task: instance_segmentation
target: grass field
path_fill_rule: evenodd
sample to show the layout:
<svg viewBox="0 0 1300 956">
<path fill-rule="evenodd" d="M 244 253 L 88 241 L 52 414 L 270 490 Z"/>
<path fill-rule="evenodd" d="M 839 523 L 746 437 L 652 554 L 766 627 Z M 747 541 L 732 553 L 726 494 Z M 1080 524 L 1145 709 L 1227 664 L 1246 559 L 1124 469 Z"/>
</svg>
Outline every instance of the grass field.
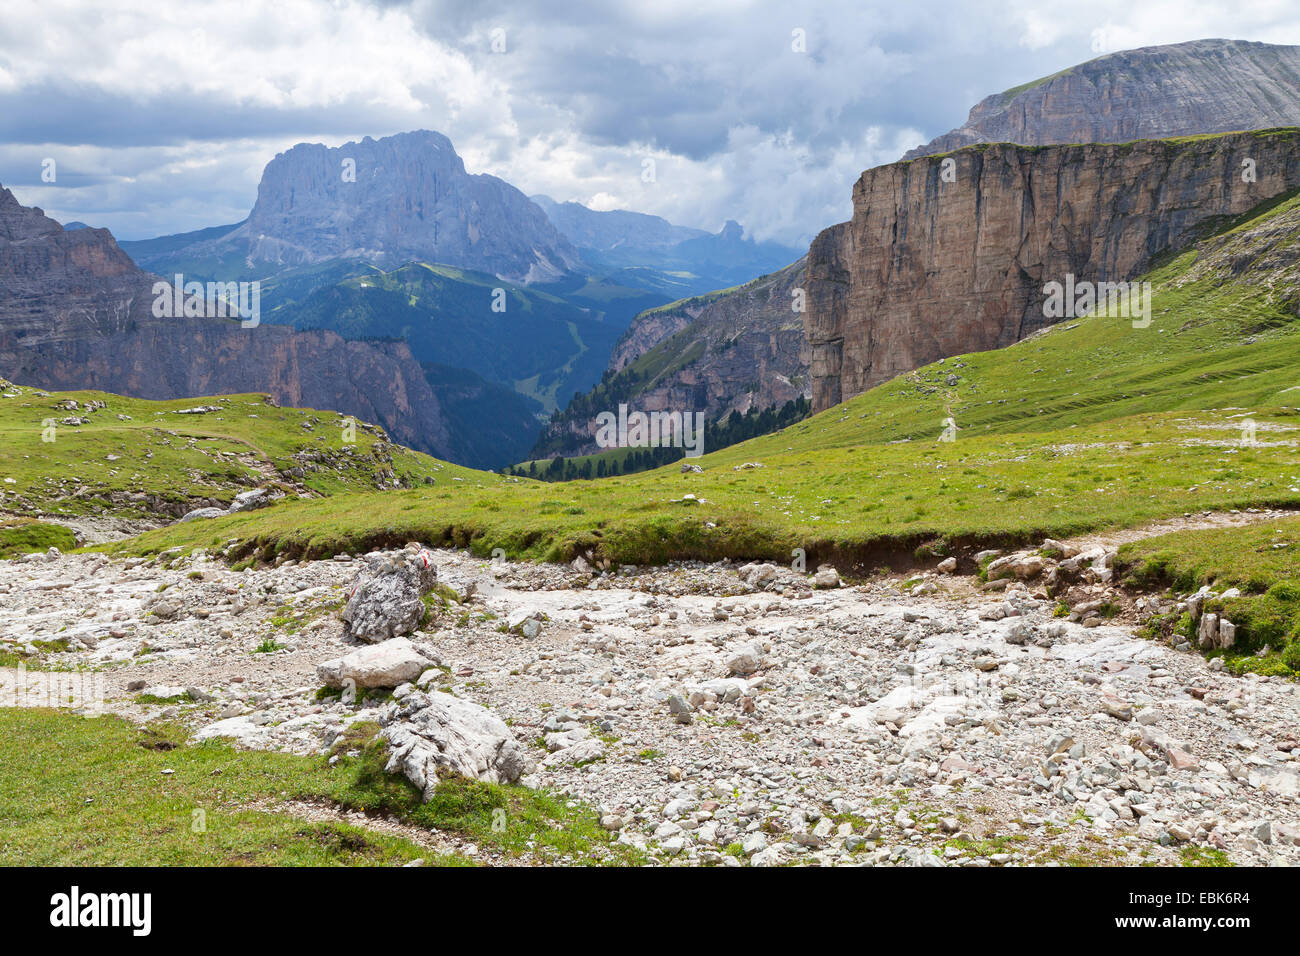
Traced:
<svg viewBox="0 0 1300 956">
<path fill-rule="evenodd" d="M 75 535 L 71 530 L 60 525 L 23 518 L 0 518 L 0 560 L 38 551 L 46 551 L 51 547 L 58 547 L 62 552 L 76 548 Z"/>
<path fill-rule="evenodd" d="M 0 439 L 6 452 L 0 459 L 0 509 L 19 514 L 143 514 L 153 510 L 146 499 L 180 503 L 205 497 L 227 502 L 242 489 L 278 480 L 278 473 L 298 466 L 304 470 L 300 481 L 310 492 L 323 495 L 376 487 L 380 475 L 388 471 L 411 484 L 483 475 L 383 441 L 382 436 L 359 425 L 345 433 L 345 417 L 335 412 L 276 407 L 256 393 L 165 401 L 135 399 L 94 391 L 50 393 L 0 382 Z M 216 405 L 220 410 L 186 415 L 181 410 Z M 87 403 L 104 402 L 103 408 L 85 411 Z M 86 424 L 62 424 L 84 418 Z"/>
<path fill-rule="evenodd" d="M 242 752 L 220 743 L 187 744 L 182 729 L 168 725 L 137 726 L 116 717 L 87 718 L 68 713 L 22 708 L 0 708 L 0 853 L 0 865 L 398 865 L 421 857 L 429 865 L 471 863 L 473 858 L 436 854 L 414 841 L 339 822 L 311 822 L 274 810 L 249 808 L 295 800 L 344 809 L 382 812 L 414 827 L 458 835 L 513 862 L 561 861 L 635 863 L 639 858 L 600 827 L 594 811 L 546 792 L 456 779 L 444 780 L 429 803 L 404 778 L 383 773 L 386 752 L 372 725 L 354 725 L 332 768 L 326 756 L 306 757 L 267 752 Z"/>
<path fill-rule="evenodd" d="M 909 373 L 791 428 L 699 458 L 703 474 L 681 474 L 677 465 L 633 476 L 557 485 L 479 475 L 461 483 L 346 499 L 292 502 L 255 514 L 160 530 L 116 547 L 146 553 L 173 546 L 207 547 L 238 537 L 240 554 L 329 554 L 416 539 L 533 559 L 564 559 L 588 549 L 615 562 L 649 563 L 678 558 L 758 557 L 785 560 L 793 548 L 871 567 L 928 543 L 1009 543 L 1133 524 L 1187 512 L 1255 506 L 1300 507 L 1300 453 L 1297 449 L 1300 343 L 1293 307 L 1273 290 L 1275 273 L 1294 267 L 1293 242 L 1300 233 L 1300 200 L 1293 196 L 1226 228 L 1223 235 L 1162 265 L 1147 277 L 1155 284 L 1152 324 L 1136 329 L 1129 319 L 1098 315 L 1066 323 L 1006 349 L 951 358 Z M 955 441 L 939 441 L 947 417 L 956 421 Z"/>
</svg>

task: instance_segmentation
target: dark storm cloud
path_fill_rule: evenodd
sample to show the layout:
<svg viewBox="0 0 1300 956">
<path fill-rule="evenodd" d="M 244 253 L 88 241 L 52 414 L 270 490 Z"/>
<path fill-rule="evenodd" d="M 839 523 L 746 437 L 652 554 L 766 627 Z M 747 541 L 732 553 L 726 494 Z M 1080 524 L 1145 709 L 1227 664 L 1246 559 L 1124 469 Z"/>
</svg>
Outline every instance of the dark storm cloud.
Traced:
<svg viewBox="0 0 1300 956">
<path fill-rule="evenodd" d="M 543 2 L 520 7 L 504 2 L 466 4 L 415 0 L 409 6 L 417 23 L 432 37 L 465 53 L 484 68 L 508 75 L 517 97 L 538 99 L 567 111 L 582 134 L 603 145 L 649 143 L 699 160 L 726 148 L 728 128 L 743 123 L 772 134 L 789 132 L 806 141 L 853 141 L 868 125 L 919 129 L 932 136 L 962 122 L 972 102 L 961 97 L 968 88 L 979 88 L 979 97 L 1061 66 L 1061 49 L 1025 50 L 992 12 L 1000 3 L 942 4 L 933 9 L 881 2 L 795 5 L 777 2 L 678 6 L 678 12 L 655 17 L 648 4 Z M 492 53 L 491 30 L 504 29 L 508 52 Z M 1088 51 L 1075 35 L 1066 63 L 1087 58 Z M 794 29 L 803 29 L 806 53 L 792 51 Z"/>
<path fill-rule="evenodd" d="M 311 108 L 276 108 L 254 104 L 236 107 L 219 94 L 196 95 L 185 90 L 145 97 L 111 93 L 83 87 L 69 89 L 50 81 L 0 95 L 0 143 L 47 143 L 74 146 L 129 147 L 178 145 L 188 142 L 219 144 L 232 140 L 265 137 L 349 135 L 358 130 L 390 130 L 393 123 L 407 122 L 409 118 L 393 110 L 389 115 L 360 103 L 343 103 L 329 109 Z"/>
</svg>

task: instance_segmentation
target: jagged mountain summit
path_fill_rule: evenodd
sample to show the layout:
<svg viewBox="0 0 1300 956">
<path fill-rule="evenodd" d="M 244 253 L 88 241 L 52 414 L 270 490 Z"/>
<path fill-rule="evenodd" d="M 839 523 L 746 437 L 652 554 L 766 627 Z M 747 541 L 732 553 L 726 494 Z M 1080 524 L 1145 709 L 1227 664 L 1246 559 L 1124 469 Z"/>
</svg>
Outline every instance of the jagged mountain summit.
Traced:
<svg viewBox="0 0 1300 956">
<path fill-rule="evenodd" d="M 986 98 L 971 109 L 968 120 L 961 126 L 905 154 L 904 159 L 947 152 L 976 143 L 999 142 L 1034 145 L 1098 142 L 1105 143 L 1300 125 L 1300 47 L 1222 39 L 1206 39 L 1182 43 L 1140 48 L 1106 55 Z"/>
<path fill-rule="evenodd" d="M 194 242 L 150 240 L 153 250 L 139 243 L 129 247 L 142 266 L 166 270 L 178 262 L 195 261 L 224 265 L 261 278 L 297 267 L 338 259 L 360 260 L 389 268 L 421 260 L 466 268 L 525 283 L 554 281 L 582 268 L 578 253 L 538 206 L 516 188 L 495 176 L 468 173 L 449 139 L 438 132 L 419 130 L 376 139 L 369 137 L 333 149 L 320 144 L 299 144 L 276 156 L 265 168 L 249 219 L 217 237 L 194 234 Z"/>
</svg>

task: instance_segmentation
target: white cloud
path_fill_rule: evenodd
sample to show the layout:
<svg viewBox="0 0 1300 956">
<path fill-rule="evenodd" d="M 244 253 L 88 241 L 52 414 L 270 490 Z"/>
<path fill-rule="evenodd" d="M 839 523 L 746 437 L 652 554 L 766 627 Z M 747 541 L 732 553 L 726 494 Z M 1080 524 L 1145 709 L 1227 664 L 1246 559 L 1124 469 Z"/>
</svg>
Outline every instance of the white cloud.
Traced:
<svg viewBox="0 0 1300 956">
<path fill-rule="evenodd" d="M 584 203 L 589 208 L 598 211 L 607 211 L 627 208 L 626 204 L 619 196 L 602 191 L 593 195 Z"/>
<path fill-rule="evenodd" d="M 464 55 L 441 46 L 418 31 L 406 10 L 378 10 L 357 0 L 328 3 L 317 0 L 283 0 L 264 6 L 231 0 L 159 4 L 146 0 L 119 0 L 110 6 L 69 0 L 6 0 L 4 39 L 0 60 L 15 82 L 29 86 L 51 81 L 142 98 L 175 91 L 212 95 L 232 105 L 281 108 L 327 107 L 350 101 L 417 113 L 431 106 L 418 92 L 436 90 L 451 112 L 489 100 L 495 92 L 491 79 L 475 71 Z"/>
</svg>

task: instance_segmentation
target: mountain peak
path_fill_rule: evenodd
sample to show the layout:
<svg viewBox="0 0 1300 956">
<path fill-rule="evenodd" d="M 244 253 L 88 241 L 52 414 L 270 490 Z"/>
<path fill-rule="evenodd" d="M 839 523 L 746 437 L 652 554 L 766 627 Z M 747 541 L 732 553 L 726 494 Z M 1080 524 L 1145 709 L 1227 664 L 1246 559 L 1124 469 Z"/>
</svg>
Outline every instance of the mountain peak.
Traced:
<svg viewBox="0 0 1300 956">
<path fill-rule="evenodd" d="M 0 185 L 0 238 L 16 241 L 64 231 L 63 227 L 54 220 L 46 216 L 40 207 L 24 207 L 16 198 L 10 190 Z"/>
<path fill-rule="evenodd" d="M 1117 142 L 1300 125 L 1300 47 L 1221 39 L 1204 39 L 1110 53 L 990 96 L 975 104 L 965 124 L 905 154 L 904 160 L 937 154 L 979 143 L 1006 142 L 1030 146 L 1093 142 Z"/>
<path fill-rule="evenodd" d="M 257 268 L 274 270 L 337 258 L 360 259 L 382 265 L 398 265 L 411 261 L 428 261 L 469 268 L 525 283 L 554 280 L 581 266 L 576 252 L 537 205 L 508 183 L 487 174 L 470 175 L 449 139 L 439 132 L 421 129 L 376 139 L 369 137 L 337 147 L 302 143 L 274 157 L 263 172 L 255 205 L 246 224 L 221 241 L 235 246 Z"/>
</svg>

